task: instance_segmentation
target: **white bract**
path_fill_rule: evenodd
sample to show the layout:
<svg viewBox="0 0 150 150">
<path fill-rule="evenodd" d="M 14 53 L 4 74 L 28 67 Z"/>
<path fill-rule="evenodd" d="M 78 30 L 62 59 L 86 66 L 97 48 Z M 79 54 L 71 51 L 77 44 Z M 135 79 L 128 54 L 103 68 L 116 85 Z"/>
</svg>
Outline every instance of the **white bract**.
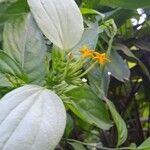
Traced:
<svg viewBox="0 0 150 150">
<path fill-rule="evenodd" d="M 66 120 L 66 114 L 64 106 L 60 98 L 53 92 L 47 89 L 37 86 L 31 85 L 27 85 L 14 90 L 3 97 L 0 102 L 0 150 L 52 150 L 55 148 L 62 136 L 65 128 Z"/>
<path fill-rule="evenodd" d="M 79 9 L 77 5 L 74 0 L 28 0 L 28 3 L 30 7 L 32 13 L 37 23 L 45 36 L 55 45 L 60 48 L 64 50 L 67 50 L 73 48 L 80 40 L 82 36 L 84 30 L 83 19 Z"/>
</svg>

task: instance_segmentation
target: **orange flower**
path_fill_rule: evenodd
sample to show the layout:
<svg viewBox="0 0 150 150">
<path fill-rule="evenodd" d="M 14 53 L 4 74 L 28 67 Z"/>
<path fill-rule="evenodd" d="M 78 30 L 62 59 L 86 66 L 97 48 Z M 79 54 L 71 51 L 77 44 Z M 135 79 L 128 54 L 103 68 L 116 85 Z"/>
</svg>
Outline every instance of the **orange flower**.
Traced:
<svg viewBox="0 0 150 150">
<path fill-rule="evenodd" d="M 86 48 L 88 47 L 84 47 L 79 51 L 82 53 L 82 57 L 85 58 L 93 58 L 94 57 L 93 52 L 93 50 Z"/>
<path fill-rule="evenodd" d="M 94 59 L 99 62 L 99 63 L 103 65 L 110 61 L 107 57 L 106 54 L 107 53 L 103 53 L 101 54 L 97 52 L 95 52 L 95 56 L 92 58 Z"/>
</svg>

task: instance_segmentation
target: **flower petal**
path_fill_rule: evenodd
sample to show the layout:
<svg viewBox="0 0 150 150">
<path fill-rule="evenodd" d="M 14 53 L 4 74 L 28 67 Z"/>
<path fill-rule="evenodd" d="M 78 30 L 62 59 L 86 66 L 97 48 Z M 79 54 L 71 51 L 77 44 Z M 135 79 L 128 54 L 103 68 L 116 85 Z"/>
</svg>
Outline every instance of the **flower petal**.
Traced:
<svg viewBox="0 0 150 150">
<path fill-rule="evenodd" d="M 36 21 L 42 31 L 47 38 L 55 45 L 62 49 L 70 49 L 77 44 L 82 36 L 84 29 L 83 23 L 83 19 L 79 9 L 77 5 L 74 0 L 28 0 L 28 3 Z"/>
<path fill-rule="evenodd" d="M 56 94 L 51 91 L 37 86 L 31 85 L 27 85 L 13 91 L 9 93 L 1 99 L 0 104 L 0 149 L 7 150 L 52 150 L 55 148 L 62 136 L 65 128 L 66 120 L 66 114 L 64 106 L 60 98 Z"/>
</svg>

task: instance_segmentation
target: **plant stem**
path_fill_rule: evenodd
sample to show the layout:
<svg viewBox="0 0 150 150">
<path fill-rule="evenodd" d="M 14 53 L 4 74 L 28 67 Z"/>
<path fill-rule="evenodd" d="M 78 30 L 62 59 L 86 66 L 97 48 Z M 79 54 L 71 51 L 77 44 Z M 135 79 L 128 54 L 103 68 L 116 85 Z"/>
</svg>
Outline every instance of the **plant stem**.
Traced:
<svg viewBox="0 0 150 150">
<path fill-rule="evenodd" d="M 103 77 L 104 79 L 104 75 L 105 65 L 101 66 L 100 65 L 101 74 L 102 74 L 100 78 L 101 84 L 101 89 L 103 89 L 104 82 Z M 112 36 L 108 44 L 108 46 L 107 53 L 106 53 L 108 57 L 110 56 L 112 45 L 114 36 Z"/>
<path fill-rule="evenodd" d="M 98 62 L 97 61 L 95 62 L 84 72 L 80 75 L 78 77 L 80 78 L 84 76 L 90 71 L 91 71 Z"/>
<path fill-rule="evenodd" d="M 111 38 L 108 44 L 107 55 L 109 57 L 111 53 L 112 44 L 113 42 L 114 36 L 111 36 Z"/>
<path fill-rule="evenodd" d="M 129 147 L 115 148 L 111 148 L 100 146 L 95 145 L 98 143 L 87 143 L 76 140 L 72 139 L 69 139 L 66 141 L 78 143 L 86 146 L 93 147 L 98 149 L 107 150 L 135 150 L 138 148 Z M 138 149 L 140 150 L 140 148 Z M 141 148 L 141 150 L 142 150 L 142 149 Z"/>
</svg>

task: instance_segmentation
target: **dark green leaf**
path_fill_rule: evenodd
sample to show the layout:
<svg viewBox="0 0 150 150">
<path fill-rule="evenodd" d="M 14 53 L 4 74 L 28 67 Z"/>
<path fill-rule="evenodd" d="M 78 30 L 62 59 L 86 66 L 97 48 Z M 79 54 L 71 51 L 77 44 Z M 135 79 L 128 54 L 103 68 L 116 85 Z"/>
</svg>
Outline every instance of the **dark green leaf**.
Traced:
<svg viewBox="0 0 150 150">
<path fill-rule="evenodd" d="M 118 133 L 118 139 L 117 146 L 119 146 L 123 144 L 127 138 L 127 134 L 128 134 L 126 125 L 124 121 L 116 110 L 116 109 L 114 105 L 110 100 L 106 99 L 106 102 L 108 106 L 111 113 L 113 119 L 116 125 Z"/>
<path fill-rule="evenodd" d="M 91 90 L 89 87 L 79 87 L 70 91 L 66 94 L 69 98 L 70 97 L 69 103 L 67 103 L 67 106 L 80 118 L 86 122 L 97 126 L 98 127 L 104 129 L 109 129 L 112 125 L 110 122 L 108 115 L 108 113 L 105 104 L 99 99 L 97 97 Z"/>
<path fill-rule="evenodd" d="M 139 0 L 110 0 L 112 1 L 108 0 L 99 0 L 99 2 L 102 6 L 103 5 L 111 7 L 119 7 L 129 9 L 145 8 L 149 8 L 150 6 L 150 1 L 148 0 L 141 0 L 143 1 Z"/>
<path fill-rule="evenodd" d="M 6 21 L 7 19 L 23 14 L 29 12 L 29 6 L 28 8 L 27 0 L 14 0 L 16 1 L 12 1 L 1 3 L 0 4 L 0 23 L 2 23 Z"/>
<path fill-rule="evenodd" d="M 106 14 L 106 20 L 111 19 L 113 18 L 115 23 L 116 23 L 117 27 L 119 27 L 125 23 L 127 19 L 128 20 L 129 19 L 137 13 L 135 12 L 137 11 L 124 9 L 118 8 L 114 10 L 106 13 L 105 16 Z"/>
<path fill-rule="evenodd" d="M 99 1 L 100 0 L 84 0 L 83 5 L 84 7 L 89 8 L 95 9 L 99 7 L 100 6 Z"/>
<path fill-rule="evenodd" d="M 74 125 L 73 120 L 70 114 L 67 114 L 67 120 L 65 132 L 65 137 L 68 137 L 71 133 L 73 129 Z"/>
<path fill-rule="evenodd" d="M 144 24 L 143 24 L 141 29 L 136 31 L 136 35 L 135 36 L 139 38 L 144 37 L 142 36 L 149 35 L 150 33 L 150 20 L 147 19 Z"/>
<path fill-rule="evenodd" d="M 150 52 L 150 43 L 148 41 L 140 40 L 136 42 L 135 45 L 139 48 L 143 50 L 145 50 L 149 52 Z"/>
<path fill-rule="evenodd" d="M 97 8 L 101 6 L 106 6 L 114 8 L 119 7 L 127 9 L 131 9 L 144 8 L 149 8 L 150 6 L 150 1 L 148 0 L 141 0 L 143 1 L 139 0 L 84 0 L 83 6 L 84 5 L 88 8 Z"/>
<path fill-rule="evenodd" d="M 142 61 L 140 61 L 140 59 L 135 56 L 132 52 L 132 51 L 127 48 L 129 47 L 124 46 L 126 45 L 120 44 L 119 43 L 115 45 L 114 49 L 119 50 L 120 50 L 127 56 L 134 59 L 136 61 L 137 61 L 143 72 L 149 79 L 150 75 L 148 70 Z M 147 47 L 148 48 L 145 42 L 145 49 Z"/>
</svg>

